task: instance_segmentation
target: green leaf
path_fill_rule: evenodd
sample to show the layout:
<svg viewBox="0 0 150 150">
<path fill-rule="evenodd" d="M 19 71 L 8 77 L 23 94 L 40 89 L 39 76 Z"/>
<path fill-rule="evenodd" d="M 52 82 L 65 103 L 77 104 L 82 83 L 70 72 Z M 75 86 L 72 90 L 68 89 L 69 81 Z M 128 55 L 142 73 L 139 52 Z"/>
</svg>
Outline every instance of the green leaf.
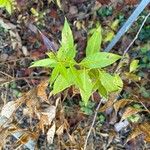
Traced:
<svg viewBox="0 0 150 150">
<path fill-rule="evenodd" d="M 103 68 L 112 64 L 117 61 L 117 60 L 121 58 L 121 56 L 115 54 L 104 52 L 98 52 L 100 53 L 96 53 L 87 57 L 81 61 L 80 65 L 81 65 L 88 68 L 92 69 L 93 68 Z"/>
<path fill-rule="evenodd" d="M 139 60 L 136 60 L 136 59 L 132 61 L 130 65 L 130 73 L 136 71 L 136 70 L 138 67 Z"/>
<path fill-rule="evenodd" d="M 63 26 L 62 34 L 62 38 L 61 43 L 62 47 L 59 49 L 58 54 L 59 55 L 57 55 L 59 59 L 63 60 L 64 59 L 72 59 L 74 58 L 76 54 L 76 50 L 75 50 L 76 48 L 74 44 L 74 40 L 73 37 L 72 32 L 68 23 L 66 19 L 65 18 L 64 28 Z"/>
<path fill-rule="evenodd" d="M 53 70 L 51 74 L 50 81 L 51 86 L 52 85 L 54 81 L 55 81 L 59 74 L 60 70 L 59 69 L 59 65 L 57 64 L 55 68 Z"/>
<path fill-rule="evenodd" d="M 72 76 L 71 78 L 73 78 L 74 82 L 75 85 L 81 89 L 83 89 L 82 84 L 82 82 L 80 76 L 80 71 L 78 71 L 75 67 L 71 66 L 70 67 L 70 68 Z"/>
<path fill-rule="evenodd" d="M 67 74 L 67 70 L 64 65 L 60 62 L 59 61 L 58 68 L 60 73 L 66 80 L 68 78 Z"/>
<path fill-rule="evenodd" d="M 12 12 L 12 2 L 11 1 L 7 1 L 6 3 L 6 7 L 5 5 L 7 11 L 8 11 L 9 14 L 13 13 Z"/>
<path fill-rule="evenodd" d="M 68 48 L 72 47 L 70 48 L 74 47 L 74 42 L 72 32 L 66 18 L 65 17 L 65 21 L 64 26 L 62 32 L 62 39 L 61 44 L 66 46 Z"/>
<path fill-rule="evenodd" d="M 10 15 L 12 13 L 13 5 L 13 0 L 0 0 L 0 7 L 5 7 L 5 8 L 8 12 Z"/>
<path fill-rule="evenodd" d="M 72 80 L 74 80 L 70 77 L 72 77 L 72 73 L 71 73 L 70 69 L 67 69 L 68 80 L 61 75 L 58 76 L 54 83 L 53 89 L 52 93 L 55 94 L 56 94 L 64 90 L 74 84 Z"/>
<path fill-rule="evenodd" d="M 107 91 L 101 83 L 100 81 L 99 83 L 98 92 L 102 97 L 107 98 L 108 96 L 108 92 Z"/>
<path fill-rule="evenodd" d="M 82 89 L 79 87 L 82 99 L 85 105 L 86 107 L 88 103 L 88 101 L 92 93 L 93 86 L 90 78 L 88 74 L 88 71 L 84 69 L 80 74 L 80 76 L 82 84 L 83 89 Z"/>
<path fill-rule="evenodd" d="M 54 59 L 47 58 L 45 59 L 40 60 L 33 62 L 33 64 L 29 67 L 55 67 L 57 63 L 58 62 Z"/>
<path fill-rule="evenodd" d="M 61 46 L 58 51 L 57 54 L 57 58 L 60 60 L 64 61 L 68 60 L 66 61 L 71 60 L 75 57 L 76 51 L 76 46 L 73 47 L 69 49 L 66 48 L 68 47 L 62 46 Z"/>
<path fill-rule="evenodd" d="M 117 91 L 121 89 L 123 85 L 121 78 L 117 75 L 113 76 L 108 73 L 107 73 L 104 71 L 100 71 L 100 80 L 103 87 L 109 92 L 113 92 Z"/>
<path fill-rule="evenodd" d="M 99 52 L 101 45 L 102 38 L 101 31 L 101 26 L 99 26 L 94 32 L 93 34 L 88 41 L 86 49 L 86 56 L 92 55 L 93 54 Z"/>
</svg>

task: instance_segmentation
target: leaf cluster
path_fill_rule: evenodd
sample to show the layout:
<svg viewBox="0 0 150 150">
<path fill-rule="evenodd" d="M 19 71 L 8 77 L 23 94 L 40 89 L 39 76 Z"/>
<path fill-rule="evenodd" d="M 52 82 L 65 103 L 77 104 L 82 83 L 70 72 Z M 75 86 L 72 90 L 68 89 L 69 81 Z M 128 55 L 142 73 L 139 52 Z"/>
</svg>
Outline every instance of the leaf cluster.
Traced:
<svg viewBox="0 0 150 150">
<path fill-rule="evenodd" d="M 34 62 L 31 67 L 45 67 L 52 68 L 52 72 L 50 78 L 50 83 L 53 88 L 52 94 L 56 94 L 61 92 L 70 86 L 74 86 L 79 89 L 82 100 L 83 101 L 85 106 L 88 104 L 89 99 L 93 92 L 98 91 L 101 96 L 107 98 L 108 94 L 112 92 L 117 91 L 121 89 L 123 85 L 121 78 L 116 74 L 112 75 L 106 72 L 104 69 L 108 66 L 112 64 L 121 58 L 120 56 L 112 53 L 102 52 L 100 52 L 100 48 L 102 40 L 101 30 L 102 30 L 100 25 L 96 29 L 92 30 L 94 31 L 90 38 L 88 40 L 86 50 L 86 56 L 82 61 L 78 63 L 75 59 L 76 53 L 76 46 L 74 43 L 73 35 L 69 25 L 66 19 L 65 18 L 64 28 L 63 26 L 62 35 L 61 46 L 57 52 L 56 53 L 52 52 L 47 53 L 48 57 L 44 59 Z"/>
</svg>

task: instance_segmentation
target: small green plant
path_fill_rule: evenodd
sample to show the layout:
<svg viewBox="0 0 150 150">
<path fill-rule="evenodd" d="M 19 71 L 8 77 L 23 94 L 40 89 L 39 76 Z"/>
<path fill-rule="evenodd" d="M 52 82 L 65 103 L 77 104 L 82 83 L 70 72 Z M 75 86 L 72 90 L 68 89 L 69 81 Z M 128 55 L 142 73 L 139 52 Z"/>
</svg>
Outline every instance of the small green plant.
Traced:
<svg viewBox="0 0 150 150">
<path fill-rule="evenodd" d="M 112 15 L 113 9 L 111 6 L 107 6 L 109 7 L 105 6 L 103 7 L 99 9 L 98 8 L 97 14 L 102 17 L 106 17 Z"/>
<path fill-rule="evenodd" d="M 135 123 L 139 121 L 141 117 L 139 114 L 134 114 L 130 116 L 127 118 L 127 119 L 132 122 Z M 138 109 L 142 109 L 142 106 L 138 104 L 134 104 L 133 107 L 134 108 Z"/>
<path fill-rule="evenodd" d="M 98 113 L 97 118 L 98 118 L 98 122 L 101 124 L 104 124 L 106 120 L 106 118 L 104 114 L 102 113 Z"/>
<path fill-rule="evenodd" d="M 9 12 L 7 13 L 11 14 L 13 9 L 14 9 L 15 1 L 13 0 L 0 0 L 0 8 L 4 8 Z"/>
<path fill-rule="evenodd" d="M 101 26 L 98 26 L 94 31 L 92 35 L 88 40 L 86 50 L 86 56 L 82 61 L 78 63 L 75 59 L 76 51 L 76 46 L 74 43 L 72 32 L 68 23 L 66 19 L 65 18 L 64 28 L 63 26 L 62 35 L 61 46 L 57 52 L 51 52 L 47 53 L 47 54 L 49 58 L 43 59 L 35 62 L 30 66 L 33 67 L 45 67 L 52 68 L 52 72 L 50 78 L 50 85 L 53 88 L 52 93 L 55 94 L 62 92 L 62 91 L 71 86 L 75 86 L 76 87 L 80 90 L 80 94 L 83 102 L 86 107 L 88 104 L 89 99 L 93 92 L 98 91 L 101 96 L 107 98 L 108 94 L 112 92 L 117 91 L 121 89 L 123 85 L 121 78 L 116 74 L 112 75 L 106 72 L 105 69 L 108 66 L 112 64 L 121 58 L 120 56 L 112 53 L 103 52 L 99 52 L 102 39 L 101 32 Z"/>
<path fill-rule="evenodd" d="M 81 101 L 79 104 L 80 104 L 81 110 L 84 114 L 88 115 L 92 115 L 93 114 L 93 110 L 95 103 L 89 101 L 87 105 L 85 106 L 84 102 Z"/>
</svg>

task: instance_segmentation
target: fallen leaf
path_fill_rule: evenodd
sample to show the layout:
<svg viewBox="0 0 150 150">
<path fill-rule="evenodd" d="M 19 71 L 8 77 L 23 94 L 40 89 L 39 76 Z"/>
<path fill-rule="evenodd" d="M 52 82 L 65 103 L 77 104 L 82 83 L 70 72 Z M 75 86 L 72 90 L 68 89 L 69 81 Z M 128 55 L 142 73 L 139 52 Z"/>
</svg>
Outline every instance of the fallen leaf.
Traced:
<svg viewBox="0 0 150 150">
<path fill-rule="evenodd" d="M 101 107 L 99 111 L 102 112 L 106 111 L 107 109 L 112 107 L 113 103 L 113 101 L 112 100 L 108 100 L 104 105 L 105 106 Z"/>
<path fill-rule="evenodd" d="M 138 3 L 138 0 L 125 0 L 125 3 L 129 5 L 134 5 Z"/>
<path fill-rule="evenodd" d="M 50 124 L 51 124 L 52 120 L 55 118 L 56 112 L 56 107 L 55 106 L 51 106 L 47 108 L 42 112 L 41 113 L 41 114 L 49 116 L 48 117 L 47 123 Z"/>
<path fill-rule="evenodd" d="M 142 111 L 146 111 L 146 110 L 132 107 L 127 107 L 127 108 L 123 114 L 122 117 L 121 121 L 122 120 L 123 120 L 131 116 L 132 115 L 137 114 L 137 113 Z"/>
<path fill-rule="evenodd" d="M 47 133 L 47 140 L 48 144 L 53 144 L 54 137 L 56 129 L 55 121 L 50 129 L 49 127 L 49 129 Z"/>
<path fill-rule="evenodd" d="M 127 139 L 126 143 L 135 138 L 143 133 L 137 126 L 135 129 L 134 127 L 134 129 L 130 134 Z"/>
<path fill-rule="evenodd" d="M 96 0 L 103 5 L 105 4 L 109 4 L 110 2 L 110 0 Z"/>
<path fill-rule="evenodd" d="M 17 100 L 15 101 L 11 101 L 9 102 L 5 105 L 3 107 L 0 115 L 3 116 L 7 117 L 5 118 L 10 118 L 14 112 L 18 107 L 21 103 L 23 101 L 21 100 Z"/>
<path fill-rule="evenodd" d="M 45 81 L 41 81 L 41 82 L 37 87 L 37 96 L 41 98 L 43 101 L 47 101 L 48 102 L 47 94 L 46 93 L 46 89 L 48 85 L 49 81 L 48 83 L 48 80 L 43 80 Z"/>
<path fill-rule="evenodd" d="M 0 149 L 2 149 L 2 148 L 5 144 L 7 136 L 10 134 L 7 129 L 7 128 L 0 130 Z"/>
<path fill-rule="evenodd" d="M 67 132 L 69 139 L 70 140 L 72 144 L 76 144 L 75 138 Z"/>
<path fill-rule="evenodd" d="M 119 109 L 124 107 L 126 105 L 132 102 L 132 100 L 126 99 L 122 99 L 114 103 L 114 108 L 116 113 L 117 113 Z"/>
<path fill-rule="evenodd" d="M 63 124 L 57 129 L 56 133 L 58 136 L 62 135 L 64 132 L 64 124 Z"/>
<path fill-rule="evenodd" d="M 139 127 L 139 128 L 145 135 L 145 140 L 148 142 L 150 142 L 150 123 L 146 122 L 144 123 L 142 123 Z"/>
<path fill-rule="evenodd" d="M 43 132 L 44 134 L 44 127 L 50 125 L 51 125 L 51 123 L 55 117 L 56 113 L 56 106 L 49 106 L 49 107 L 41 111 L 41 109 L 38 113 L 37 111 L 36 113 L 40 121 L 39 123 L 39 127 Z"/>
</svg>

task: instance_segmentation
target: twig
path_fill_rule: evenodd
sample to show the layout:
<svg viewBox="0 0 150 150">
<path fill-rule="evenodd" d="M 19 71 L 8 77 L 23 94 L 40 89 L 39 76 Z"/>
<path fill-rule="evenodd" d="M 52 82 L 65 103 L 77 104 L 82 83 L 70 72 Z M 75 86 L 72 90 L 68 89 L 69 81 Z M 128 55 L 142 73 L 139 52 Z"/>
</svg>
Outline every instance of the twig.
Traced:
<svg viewBox="0 0 150 150">
<path fill-rule="evenodd" d="M 147 20 L 150 15 L 150 13 L 148 13 L 147 17 L 146 15 L 136 35 L 132 41 L 129 45 L 125 50 L 121 59 L 115 72 L 119 72 L 118 71 L 120 68 L 119 69 L 120 65 L 120 64 L 124 58 L 126 54 L 129 50 L 130 48 L 136 40 L 138 37 L 143 27 Z"/>
<path fill-rule="evenodd" d="M 13 77 L 6 73 L 2 71 L 0 71 L 0 74 L 2 74 L 12 79 L 15 79 Z"/>
<path fill-rule="evenodd" d="M 95 123 L 98 111 L 101 105 L 102 100 L 100 99 L 99 103 L 96 109 L 92 123 L 87 136 L 85 142 L 84 146 L 84 150 L 86 150 L 88 140 L 91 133 L 93 127 Z"/>
<path fill-rule="evenodd" d="M 28 58 L 33 59 L 29 56 L 25 56 L 27 57 L 24 57 L 16 59 L 11 59 L 4 61 L 0 61 L 0 64 L 3 64 L 13 62 L 20 61 L 24 59 L 30 59 Z"/>
<path fill-rule="evenodd" d="M 16 81 L 20 80 L 33 79 L 44 79 L 49 77 L 43 76 L 34 76 L 32 77 L 27 77 L 13 78 L 12 80 L 8 81 L 5 82 L 0 85 L 1 86 L 5 84 L 6 84 Z"/>
<path fill-rule="evenodd" d="M 147 16 L 145 16 L 145 18 L 142 23 L 135 37 L 126 49 L 123 54 L 123 58 L 125 55 L 133 44 L 135 42 L 139 35 L 145 23 L 150 15 L 150 14 L 149 12 Z"/>
</svg>

